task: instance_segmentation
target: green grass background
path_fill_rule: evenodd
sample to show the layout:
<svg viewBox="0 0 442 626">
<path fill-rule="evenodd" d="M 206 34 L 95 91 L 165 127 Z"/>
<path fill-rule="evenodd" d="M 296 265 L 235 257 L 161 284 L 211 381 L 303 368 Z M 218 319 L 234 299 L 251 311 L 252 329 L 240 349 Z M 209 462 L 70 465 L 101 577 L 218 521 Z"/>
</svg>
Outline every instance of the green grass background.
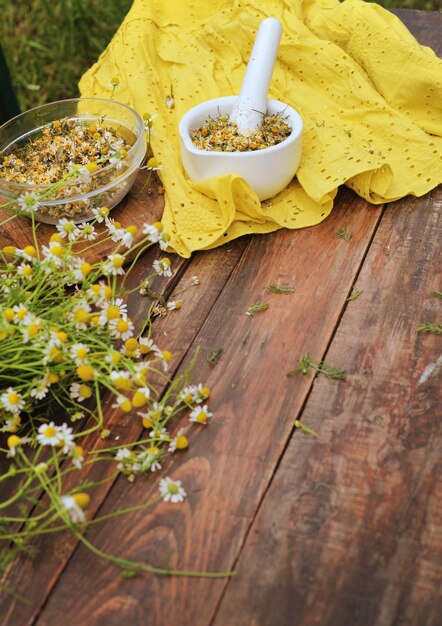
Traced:
<svg viewBox="0 0 442 626">
<path fill-rule="evenodd" d="M 77 84 L 82 73 L 94 62 L 110 40 L 132 4 L 132 0 L 32 0 L 28 1 L 0 0 L 0 41 L 9 67 L 20 108 L 25 110 L 43 103 L 78 95 Z M 428 10 L 442 10 L 442 0 L 382 0 L 378 2 L 387 8 L 402 8 Z"/>
</svg>

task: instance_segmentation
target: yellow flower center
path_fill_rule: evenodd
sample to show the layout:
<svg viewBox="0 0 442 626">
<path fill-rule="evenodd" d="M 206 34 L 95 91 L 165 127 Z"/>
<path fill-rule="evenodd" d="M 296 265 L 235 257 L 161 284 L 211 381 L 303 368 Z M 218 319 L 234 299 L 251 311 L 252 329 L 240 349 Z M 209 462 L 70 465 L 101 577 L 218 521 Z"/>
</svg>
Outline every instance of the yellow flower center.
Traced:
<svg viewBox="0 0 442 626">
<path fill-rule="evenodd" d="M 82 384 L 79 388 L 79 392 L 80 396 L 86 399 L 90 398 L 92 396 L 92 392 L 91 388 L 87 385 L 86 384 Z"/>
<path fill-rule="evenodd" d="M 117 324 L 116 327 L 119 332 L 122 333 L 126 332 L 128 330 L 129 326 L 128 322 L 124 320 L 120 320 Z"/>
<path fill-rule="evenodd" d="M 68 337 L 67 333 L 63 331 L 59 331 L 56 333 L 58 338 L 62 343 L 66 342 L 66 341 Z"/>
<path fill-rule="evenodd" d="M 83 492 L 81 493 L 77 493 L 72 495 L 72 497 L 78 506 L 83 510 L 84 510 L 89 506 L 90 502 L 90 498 L 89 494 Z"/>
<path fill-rule="evenodd" d="M 74 317 L 76 321 L 82 323 L 86 322 L 89 316 L 88 312 L 86 310 L 82 309 L 77 309 L 79 310 L 75 311 Z"/>
<path fill-rule="evenodd" d="M 203 411 L 197 415 L 197 419 L 196 417 L 198 423 L 204 424 L 206 423 L 208 418 L 207 414 Z"/>
<path fill-rule="evenodd" d="M 138 408 L 142 407 L 143 406 L 147 403 L 148 399 L 145 393 L 139 390 L 137 390 L 134 395 L 132 399 L 132 403 L 133 407 Z"/>
<path fill-rule="evenodd" d="M 62 238 L 60 234 L 58 233 L 53 233 L 50 238 L 50 242 L 55 242 L 62 243 Z"/>
<path fill-rule="evenodd" d="M 163 228 L 163 226 L 161 222 L 154 222 L 152 226 L 156 228 L 159 232 L 162 232 Z"/>
<path fill-rule="evenodd" d="M 151 420 L 149 418 L 145 417 L 143 417 L 142 420 L 143 427 L 147 429 L 151 428 L 153 424 Z"/>
<path fill-rule="evenodd" d="M 161 265 L 162 264 L 164 264 L 170 267 L 171 263 L 170 259 L 165 257 L 160 260 Z"/>
<path fill-rule="evenodd" d="M 90 273 L 92 269 L 91 263 L 85 262 L 81 265 L 80 269 L 82 273 L 84 276 L 88 276 Z"/>
<path fill-rule="evenodd" d="M 14 246 L 6 246 L 3 248 L 3 252 L 6 256 L 13 257 L 14 257 L 16 253 L 16 247 Z"/>
<path fill-rule="evenodd" d="M 179 449 L 183 449 L 187 448 L 189 444 L 188 440 L 185 436 L 181 435 L 178 435 L 176 439 L 176 448 Z"/>
<path fill-rule="evenodd" d="M 53 255 L 57 257 L 60 257 L 63 252 L 63 250 L 62 246 L 56 244 L 51 247 L 50 250 Z"/>
<path fill-rule="evenodd" d="M 91 162 L 85 165 L 85 166 L 89 173 L 93 173 L 97 171 L 99 169 L 98 165 L 94 162 Z"/>
<path fill-rule="evenodd" d="M 130 338 L 125 341 L 125 346 L 128 351 L 133 352 L 137 350 L 138 346 L 138 341 L 134 338 Z"/>
<path fill-rule="evenodd" d="M 81 359 L 83 359 L 87 356 L 88 352 L 88 350 L 87 349 L 83 347 L 79 347 L 77 350 L 77 357 Z"/>
<path fill-rule="evenodd" d="M 152 446 L 148 448 L 147 452 L 152 455 L 156 455 L 160 452 L 159 448 L 155 446 Z"/>
<path fill-rule="evenodd" d="M 122 401 L 119 404 L 121 408 L 124 412 L 129 413 L 132 409 L 132 404 L 130 400 L 126 398 Z"/>
<path fill-rule="evenodd" d="M 10 404 L 15 405 L 19 404 L 20 400 L 20 396 L 17 393 L 13 392 L 8 395 L 8 400 Z"/>
<path fill-rule="evenodd" d="M 165 350 L 162 352 L 163 358 L 168 364 L 170 362 L 172 358 L 172 354 L 170 351 L 166 350 Z"/>
<path fill-rule="evenodd" d="M 54 437 L 57 433 L 56 429 L 52 426 L 49 426 L 44 429 L 43 433 L 45 437 L 50 438 Z"/>
<path fill-rule="evenodd" d="M 90 381 L 94 379 L 94 372 L 93 368 L 89 365 L 81 365 L 76 370 L 78 377 L 82 380 L 86 382 Z"/>
<path fill-rule="evenodd" d="M 84 450 L 81 446 L 77 445 L 73 448 L 72 454 L 74 458 L 84 457 Z"/>
<path fill-rule="evenodd" d="M 11 451 L 13 449 L 18 445 L 19 445 L 21 441 L 20 437 L 19 437 L 15 435 L 12 435 L 8 437 L 7 442 L 8 447 Z"/>
<path fill-rule="evenodd" d="M 36 324 L 32 324 L 28 327 L 27 332 L 27 333 L 29 337 L 33 337 L 37 335 L 40 329 L 38 325 Z"/>
<path fill-rule="evenodd" d="M 5 319 L 9 322 L 11 322 L 13 319 L 15 315 L 15 312 L 10 308 L 8 308 L 3 311 L 3 312 Z"/>
<path fill-rule="evenodd" d="M 124 257 L 119 255 L 115 255 L 113 258 L 113 264 L 115 268 L 119 268 L 123 266 L 124 261 Z"/>
<path fill-rule="evenodd" d="M 120 317 L 120 308 L 114 305 L 110 305 L 106 310 L 106 315 L 108 320 L 110 320 L 115 319 Z"/>
<path fill-rule="evenodd" d="M 30 246 L 26 246 L 23 250 L 25 253 L 27 255 L 34 258 L 35 257 L 37 256 L 37 252 L 34 246 L 28 245 Z"/>
<path fill-rule="evenodd" d="M 23 275 L 26 277 L 30 277 L 32 274 L 32 268 L 28 266 L 24 266 L 23 269 Z"/>
<path fill-rule="evenodd" d="M 127 378 L 121 376 L 121 377 L 116 378 L 114 382 L 116 388 L 122 390 L 130 390 L 131 386 L 131 381 Z"/>
<path fill-rule="evenodd" d="M 112 354 L 112 361 L 114 364 L 118 364 L 119 363 L 121 359 L 121 355 L 117 351 L 113 351 Z"/>
<path fill-rule="evenodd" d="M 135 225 L 131 225 L 127 227 L 126 230 L 128 232 L 134 237 L 137 235 L 138 229 Z"/>
<path fill-rule="evenodd" d="M 56 374 L 52 372 L 49 372 L 47 376 L 47 381 L 49 384 L 53 384 L 58 382 L 59 380 L 59 376 Z"/>
</svg>

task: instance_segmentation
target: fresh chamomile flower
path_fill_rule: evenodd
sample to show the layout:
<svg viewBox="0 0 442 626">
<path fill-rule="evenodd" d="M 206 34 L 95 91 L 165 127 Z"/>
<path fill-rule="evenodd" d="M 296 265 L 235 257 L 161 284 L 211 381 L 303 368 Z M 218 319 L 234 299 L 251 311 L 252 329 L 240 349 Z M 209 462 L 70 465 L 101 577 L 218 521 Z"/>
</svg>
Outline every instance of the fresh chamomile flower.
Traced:
<svg viewBox="0 0 442 626">
<path fill-rule="evenodd" d="M 134 329 L 134 325 L 130 318 L 126 316 L 123 316 L 119 319 L 114 319 L 109 322 L 109 328 L 111 332 L 112 337 L 120 339 L 124 341 L 132 336 Z"/>
<path fill-rule="evenodd" d="M 78 227 L 71 221 L 65 218 L 61 218 L 56 225 L 56 228 L 59 234 L 63 237 L 67 237 L 69 241 L 74 241 L 78 237 L 79 231 Z"/>
<path fill-rule="evenodd" d="M 17 203 L 20 209 L 20 212 L 26 215 L 30 215 L 32 213 L 38 208 L 39 204 L 39 198 L 36 194 L 31 192 L 28 192 L 23 194 L 17 199 Z"/>
<path fill-rule="evenodd" d="M 155 348 L 153 352 L 154 352 L 155 356 L 159 359 L 162 366 L 164 372 L 167 372 L 169 368 L 169 364 L 172 358 L 172 355 L 170 351 L 166 350 L 162 350 L 158 348 Z"/>
<path fill-rule="evenodd" d="M 107 207 L 103 206 L 104 207 L 96 208 L 92 209 L 92 213 L 97 223 L 101 223 L 107 218 L 109 214 L 109 210 Z"/>
<path fill-rule="evenodd" d="M 25 406 L 25 402 L 20 393 L 16 391 L 13 387 L 8 387 L 5 392 L 0 395 L 0 402 L 6 411 L 15 415 L 18 415 Z"/>
<path fill-rule="evenodd" d="M 172 301 L 174 300 L 167 302 L 167 308 L 169 311 L 182 309 L 181 308 L 182 306 L 182 301 L 178 300 L 179 301 Z"/>
<path fill-rule="evenodd" d="M 33 382 L 34 386 L 30 392 L 30 396 L 38 400 L 42 400 L 47 394 L 49 390 L 49 386 L 46 380 L 42 379 L 43 380 L 38 380 Z"/>
<path fill-rule="evenodd" d="M 163 228 L 161 223 L 158 222 L 154 224 L 149 224 L 147 223 L 143 224 L 142 231 L 147 236 L 148 242 L 155 243 L 159 242 L 161 237 L 161 233 Z"/>
<path fill-rule="evenodd" d="M 168 438 L 168 433 L 166 429 L 166 428 L 154 424 L 153 430 L 148 434 L 151 439 L 155 439 L 160 441 Z"/>
<path fill-rule="evenodd" d="M 75 257 L 71 264 L 71 270 L 73 275 L 73 279 L 75 283 L 81 283 L 85 280 L 92 270 L 91 264 L 84 259 L 80 257 Z"/>
<path fill-rule="evenodd" d="M 57 267 L 63 266 L 63 261 L 62 257 L 64 253 L 63 246 L 57 241 L 50 241 L 48 246 L 42 246 L 42 253 L 44 257 L 44 261 L 47 263 L 51 263 Z"/>
<path fill-rule="evenodd" d="M 80 523 L 84 522 L 86 518 L 85 513 L 83 509 L 77 501 L 78 497 L 76 500 L 75 496 L 61 496 L 60 501 L 63 507 L 68 514 L 73 523 Z M 78 496 L 82 494 L 74 494 Z"/>
<path fill-rule="evenodd" d="M 210 390 L 207 386 L 203 386 L 201 383 L 194 387 L 194 400 L 196 403 L 200 403 L 209 398 L 210 394 Z"/>
<path fill-rule="evenodd" d="M 77 445 L 75 445 L 71 448 L 70 452 L 72 463 L 76 469 L 80 470 L 82 467 L 84 460 L 85 454 L 84 450 L 81 446 Z"/>
<path fill-rule="evenodd" d="M 112 254 L 108 256 L 107 260 L 101 266 L 102 270 L 105 275 L 123 275 L 124 273 L 123 265 L 125 261 L 125 257 L 123 255 L 116 253 L 117 254 Z"/>
<path fill-rule="evenodd" d="M 7 418 L 3 425 L 0 429 L 0 432 L 7 432 L 14 433 L 18 430 L 22 423 L 20 415 L 14 415 L 13 417 Z"/>
<path fill-rule="evenodd" d="M 72 450 L 75 446 L 73 433 L 72 428 L 65 423 L 63 423 L 59 428 L 59 441 L 58 446 L 62 448 L 62 452 L 66 454 Z"/>
<path fill-rule="evenodd" d="M 189 445 L 188 439 L 184 435 L 184 429 L 180 429 L 174 438 L 170 442 L 168 447 L 168 451 L 172 453 L 177 450 L 181 450 L 186 449 Z"/>
<path fill-rule="evenodd" d="M 142 421 L 144 428 L 151 428 L 155 426 L 156 422 L 161 419 L 163 415 L 164 407 L 162 404 L 155 401 L 152 405 L 151 409 L 145 413 L 139 412 L 138 414 L 142 419 Z"/>
<path fill-rule="evenodd" d="M 202 406 L 198 406 L 193 409 L 189 416 L 189 421 L 204 425 L 208 422 L 206 421 L 213 416 L 213 413 L 209 411 L 207 405 Z"/>
<path fill-rule="evenodd" d="M 59 445 L 62 440 L 62 433 L 60 427 L 56 426 L 54 422 L 50 422 L 49 424 L 43 424 L 39 427 L 37 437 L 37 441 L 42 445 L 46 445 L 55 446 Z"/>
<path fill-rule="evenodd" d="M 150 388 L 146 387 L 142 387 L 137 389 L 132 398 L 132 404 L 134 408 L 140 408 L 145 405 L 148 401 L 150 397 Z"/>
<path fill-rule="evenodd" d="M 93 395 L 93 391 L 91 387 L 85 383 L 73 382 L 69 389 L 69 393 L 71 398 L 79 402 L 83 402 L 84 400 L 88 399 Z"/>
<path fill-rule="evenodd" d="M 135 453 L 128 448 L 120 448 L 115 455 L 114 459 L 118 462 L 117 469 L 121 471 L 126 471 L 132 464 L 135 458 Z"/>
<path fill-rule="evenodd" d="M 129 398 L 126 397 L 122 395 L 118 395 L 116 400 L 116 404 L 112 404 L 112 408 L 120 408 L 123 412 L 128 413 L 133 409 L 132 404 Z"/>
<path fill-rule="evenodd" d="M 169 248 L 169 244 L 170 236 L 166 233 L 163 232 L 158 242 L 159 248 L 163 251 L 167 251 Z"/>
<path fill-rule="evenodd" d="M 71 346 L 70 351 L 70 355 L 74 360 L 77 365 L 81 365 L 87 362 L 88 357 L 89 353 L 89 347 L 82 343 L 76 343 Z"/>
<path fill-rule="evenodd" d="M 90 286 L 87 292 L 88 297 L 92 299 L 98 307 L 105 307 L 106 303 L 112 296 L 112 291 L 111 287 L 102 281 L 101 281 Z"/>
<path fill-rule="evenodd" d="M 153 268 L 158 275 L 168 277 L 172 277 L 171 263 L 169 259 L 165 257 L 159 260 L 155 260 L 153 263 Z"/>
<path fill-rule="evenodd" d="M 10 458 L 14 457 L 16 454 L 17 445 L 18 446 L 22 444 L 22 440 L 19 436 L 15 435 L 12 435 L 8 437 L 7 442 L 8 450 L 7 457 Z"/>
<path fill-rule="evenodd" d="M 24 278 L 31 278 L 33 274 L 33 268 L 30 264 L 26 263 L 22 263 L 18 265 L 16 270 L 18 275 L 23 277 Z"/>
<path fill-rule="evenodd" d="M 110 379 L 116 388 L 122 391 L 127 391 L 131 389 L 132 385 L 132 378 L 131 373 L 127 370 L 115 370 L 110 373 Z"/>
<path fill-rule="evenodd" d="M 22 324 L 26 325 L 28 319 L 29 311 L 23 304 L 18 304 L 20 305 L 15 305 L 11 308 L 14 313 L 13 321 L 18 324 Z"/>
<path fill-rule="evenodd" d="M 140 337 L 138 340 L 140 352 L 142 354 L 148 354 L 151 352 L 155 352 L 153 351 L 158 350 L 158 348 L 152 339 L 148 338 Z"/>
<path fill-rule="evenodd" d="M 166 502 L 169 501 L 173 503 L 178 503 L 183 501 L 187 494 L 182 485 L 181 481 L 177 480 L 173 480 L 169 477 L 165 477 L 160 480 L 159 486 L 159 490 L 162 497 Z"/>
<path fill-rule="evenodd" d="M 87 240 L 95 240 L 97 236 L 95 229 L 93 225 L 89 223 L 84 222 L 78 225 L 79 237 L 80 238 Z"/>
</svg>

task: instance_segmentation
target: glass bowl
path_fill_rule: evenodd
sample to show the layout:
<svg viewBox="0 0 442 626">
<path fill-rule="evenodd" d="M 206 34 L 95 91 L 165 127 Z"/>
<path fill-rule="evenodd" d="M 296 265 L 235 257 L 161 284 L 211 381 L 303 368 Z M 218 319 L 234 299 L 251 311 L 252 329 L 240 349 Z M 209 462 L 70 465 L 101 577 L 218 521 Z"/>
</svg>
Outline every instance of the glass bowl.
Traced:
<svg viewBox="0 0 442 626">
<path fill-rule="evenodd" d="M 46 104 L 23 113 L 10 120 L 0 127 L 0 163 L 4 163 L 4 158 L 14 159 L 18 150 L 42 137 L 44 133 L 55 132 L 49 129 L 60 128 L 57 121 L 62 121 L 63 126 L 58 143 L 64 144 L 63 131 L 71 140 L 70 128 L 78 128 L 81 137 L 83 126 L 90 135 L 91 128 L 98 129 L 97 137 L 107 132 L 111 142 L 107 158 L 97 160 L 98 169 L 82 167 L 90 162 L 88 156 L 82 154 L 72 157 L 73 151 L 69 151 L 69 158 L 60 152 L 60 159 L 69 160 L 68 169 L 81 167 L 81 174 L 61 183 L 58 188 L 54 189 L 54 182 L 34 184 L 35 178 L 21 182 L 7 180 L 0 175 L 0 196 L 7 201 L 16 201 L 30 193 L 38 202 L 35 211 L 35 220 L 54 225 L 63 217 L 76 223 L 94 218 L 93 209 L 105 206 L 110 209 L 119 203 L 133 185 L 146 151 L 145 129 L 143 121 L 137 112 L 127 105 L 111 100 L 96 98 L 77 98 Z M 46 157 L 44 153 L 37 157 L 42 163 L 36 167 L 42 172 L 46 166 Z M 50 149 L 58 160 L 57 145 L 53 146 L 51 141 Z M 24 177 L 34 175 L 26 170 Z M 119 143 L 126 149 L 118 150 Z"/>
</svg>

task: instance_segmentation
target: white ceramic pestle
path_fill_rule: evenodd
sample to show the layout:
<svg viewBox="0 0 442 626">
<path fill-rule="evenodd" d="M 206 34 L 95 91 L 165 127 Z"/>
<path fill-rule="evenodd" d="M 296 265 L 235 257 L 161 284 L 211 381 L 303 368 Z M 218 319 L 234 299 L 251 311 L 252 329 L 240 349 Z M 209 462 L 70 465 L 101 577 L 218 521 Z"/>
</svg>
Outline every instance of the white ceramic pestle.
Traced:
<svg viewBox="0 0 442 626">
<path fill-rule="evenodd" d="M 294 109 L 286 104 L 276 100 L 267 99 L 267 93 L 276 57 L 282 27 L 277 19 L 269 18 L 262 22 L 252 52 L 252 57 L 247 68 L 240 96 L 225 96 L 201 103 L 188 111 L 182 118 L 179 124 L 179 130 L 181 153 L 184 169 L 191 180 L 198 181 L 222 175 L 235 174 L 243 178 L 256 193 L 260 201 L 265 200 L 277 194 L 288 185 L 293 178 L 300 163 L 303 125 L 301 117 Z M 261 126 L 263 112 L 272 115 L 280 114 L 284 116 L 292 130 L 290 135 L 279 144 L 259 150 L 240 152 L 222 152 L 198 149 L 191 140 L 190 131 L 206 123 L 209 117 L 215 118 L 221 115 L 227 115 L 236 120 L 243 133 L 247 133 L 250 129 Z"/>
<path fill-rule="evenodd" d="M 274 18 L 266 18 L 260 25 L 246 70 L 239 95 L 233 106 L 230 116 L 231 121 L 237 124 L 239 135 L 248 136 L 261 127 L 263 114 L 267 114 L 267 95 L 278 51 L 282 30 L 281 22 Z"/>
</svg>

